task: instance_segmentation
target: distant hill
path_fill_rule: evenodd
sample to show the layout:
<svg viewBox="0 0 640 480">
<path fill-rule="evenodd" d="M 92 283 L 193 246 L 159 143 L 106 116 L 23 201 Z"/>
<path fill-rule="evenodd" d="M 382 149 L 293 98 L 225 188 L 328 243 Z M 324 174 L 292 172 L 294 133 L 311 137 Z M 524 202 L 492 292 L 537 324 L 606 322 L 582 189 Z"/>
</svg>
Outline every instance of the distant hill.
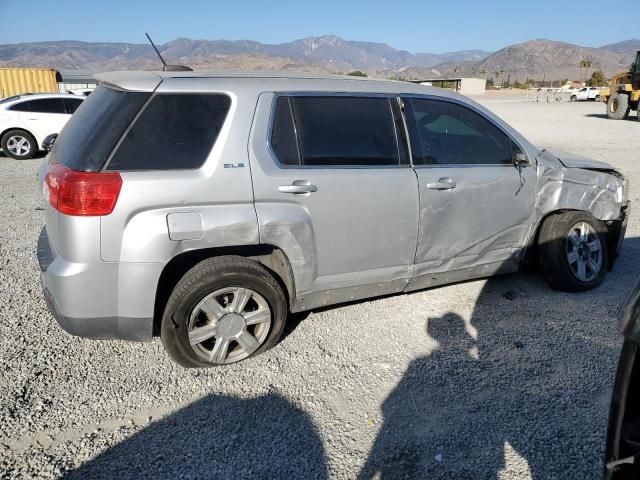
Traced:
<svg viewBox="0 0 640 480">
<path fill-rule="evenodd" d="M 640 39 L 631 39 L 629 40 L 623 41 L 607 45 L 600 47 L 600 49 L 609 51 L 614 53 L 623 54 L 631 54 L 635 56 L 636 52 L 640 49 Z"/>
<path fill-rule="evenodd" d="M 169 62 L 186 64 L 197 67 L 204 65 L 214 66 L 219 62 L 225 66 L 229 61 L 229 57 L 241 57 L 247 60 L 246 68 L 251 68 L 253 59 L 260 59 L 260 64 L 269 64 L 268 59 L 273 59 L 274 67 L 283 63 L 305 69 L 311 67 L 332 71 L 347 71 L 357 69 L 370 71 L 383 70 L 394 70 L 410 66 L 430 67 L 443 62 L 477 60 L 484 58 L 491 53 L 478 50 L 471 50 L 441 54 L 423 53 L 414 54 L 406 51 L 395 49 L 383 43 L 348 41 L 336 36 L 319 36 L 306 38 L 286 43 L 272 45 L 246 40 L 235 41 L 223 40 L 195 40 L 179 38 L 158 47 Z M 0 66 L 50 66 L 61 69 L 86 69 L 96 71 L 100 70 L 153 68 L 158 66 L 158 61 L 150 46 L 145 44 L 81 42 L 75 41 L 58 41 L 0 45 Z"/>
<path fill-rule="evenodd" d="M 494 53 L 478 50 L 467 50 L 439 54 L 410 52 L 396 49 L 384 43 L 349 41 L 336 36 L 317 36 L 280 44 L 265 44 L 249 40 L 197 40 L 179 38 L 158 47 L 168 62 L 189 65 L 196 69 L 214 68 L 221 69 L 278 69 L 282 70 L 345 73 L 354 70 L 362 70 L 374 76 L 415 79 L 449 76 L 477 76 L 494 77 L 496 72 L 502 72 L 512 80 L 537 79 L 581 79 L 599 67 L 609 76 L 628 67 L 633 60 L 635 51 L 640 48 L 640 40 L 633 39 L 597 48 L 589 48 L 562 42 L 540 39 L 506 47 Z M 159 69 L 159 62 L 151 47 L 144 44 L 67 41 L 42 42 L 0 45 L 0 66 L 25 66 L 98 71 L 129 69 Z M 578 68 L 581 60 L 592 61 L 592 68 L 587 72 Z"/>
<path fill-rule="evenodd" d="M 517 78 L 521 80 L 528 78 L 540 79 L 544 77 L 548 79 L 582 79 L 588 73 L 580 69 L 579 65 L 582 60 L 590 61 L 592 65 L 590 70 L 601 69 L 609 76 L 628 67 L 632 60 L 632 56 L 628 53 L 617 53 L 603 49 L 583 47 L 567 43 L 538 39 L 514 45 L 502 49 L 476 63 L 471 67 L 477 71 L 482 70 L 486 71 L 488 75 L 493 76 L 495 72 L 504 71 L 506 76 L 510 75 L 512 79 Z"/>
</svg>

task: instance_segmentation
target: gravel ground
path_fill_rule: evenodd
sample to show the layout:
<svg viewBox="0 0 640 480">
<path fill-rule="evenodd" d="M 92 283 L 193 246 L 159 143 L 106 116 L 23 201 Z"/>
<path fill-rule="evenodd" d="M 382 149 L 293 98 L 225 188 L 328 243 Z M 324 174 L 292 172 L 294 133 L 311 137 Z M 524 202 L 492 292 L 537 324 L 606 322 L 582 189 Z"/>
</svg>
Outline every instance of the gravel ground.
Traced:
<svg viewBox="0 0 640 480">
<path fill-rule="evenodd" d="M 600 479 L 609 398 L 621 339 L 616 330 L 615 313 L 640 274 L 640 226 L 634 211 L 623 253 L 604 285 L 592 292 L 572 295 L 550 291 L 536 273 L 518 274 L 348 305 L 295 317 L 285 338 L 270 352 L 241 364 L 210 370 L 184 370 L 169 362 L 158 339 L 148 344 L 83 340 L 67 335 L 55 324 L 42 299 L 34 250 L 44 216 L 34 174 L 39 160 L 19 162 L 0 156 L 0 478 L 279 478 L 369 478 L 376 470 L 382 478 L 473 479 Z M 631 178 L 631 199 L 638 204 L 640 188 L 639 124 L 634 121 L 616 122 L 603 119 L 603 104 L 530 104 L 517 99 L 494 96 L 481 100 L 538 145 L 577 152 L 612 163 Z"/>
</svg>

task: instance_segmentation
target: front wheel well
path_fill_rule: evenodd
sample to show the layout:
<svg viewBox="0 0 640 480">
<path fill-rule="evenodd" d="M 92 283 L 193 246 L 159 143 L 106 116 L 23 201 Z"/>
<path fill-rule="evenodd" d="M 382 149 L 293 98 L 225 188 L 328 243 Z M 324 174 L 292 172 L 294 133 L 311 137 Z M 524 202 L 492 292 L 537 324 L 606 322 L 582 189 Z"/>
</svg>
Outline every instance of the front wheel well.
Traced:
<svg viewBox="0 0 640 480">
<path fill-rule="evenodd" d="M 549 217 L 571 211 L 583 211 L 585 210 L 569 209 L 561 209 L 549 212 L 542 217 L 536 226 L 534 235 L 529 242 L 526 250 L 525 261 L 525 265 L 529 267 L 537 267 L 538 261 L 538 244 L 540 231 L 543 224 Z M 608 221 L 604 221 L 607 228 L 607 243 L 610 254 L 609 259 L 610 263 L 609 268 L 616 255 L 612 255 L 612 248 L 618 244 L 618 240 L 621 233 L 622 220 L 618 220 Z"/>
<path fill-rule="evenodd" d="M 160 276 L 156 291 L 153 322 L 153 335 L 158 336 L 160 332 L 161 321 L 168 299 L 176 285 L 186 272 L 205 259 L 230 255 L 241 256 L 258 262 L 273 274 L 283 290 L 290 308 L 295 298 L 295 285 L 293 273 L 288 259 L 283 251 L 275 246 L 267 245 L 251 245 L 247 246 L 223 247 L 194 250 L 184 252 L 171 259 L 165 266 Z"/>
</svg>

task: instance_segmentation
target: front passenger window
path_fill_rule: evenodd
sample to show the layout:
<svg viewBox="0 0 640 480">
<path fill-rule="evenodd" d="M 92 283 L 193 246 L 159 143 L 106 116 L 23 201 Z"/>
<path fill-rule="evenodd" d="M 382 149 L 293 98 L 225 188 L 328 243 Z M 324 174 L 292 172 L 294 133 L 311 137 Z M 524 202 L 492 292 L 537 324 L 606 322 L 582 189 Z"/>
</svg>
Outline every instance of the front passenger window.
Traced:
<svg viewBox="0 0 640 480">
<path fill-rule="evenodd" d="M 417 165 L 441 164 L 445 165 L 466 164 L 497 165 L 512 163 L 511 141 L 508 136 L 492 123 L 481 115 L 462 105 L 444 100 L 424 99 L 411 99 L 407 110 L 414 162 Z"/>
</svg>

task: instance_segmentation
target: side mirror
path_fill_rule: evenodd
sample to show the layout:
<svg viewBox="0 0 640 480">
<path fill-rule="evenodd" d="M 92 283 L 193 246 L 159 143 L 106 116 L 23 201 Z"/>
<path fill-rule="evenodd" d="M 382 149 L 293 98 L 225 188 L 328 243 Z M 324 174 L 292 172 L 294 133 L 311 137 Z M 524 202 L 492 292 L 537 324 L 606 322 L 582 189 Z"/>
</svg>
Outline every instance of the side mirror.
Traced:
<svg viewBox="0 0 640 480">
<path fill-rule="evenodd" d="M 522 152 L 516 152 L 514 155 L 513 160 L 514 166 L 519 167 L 526 167 L 531 165 L 531 163 L 528 158 L 526 154 Z"/>
</svg>

